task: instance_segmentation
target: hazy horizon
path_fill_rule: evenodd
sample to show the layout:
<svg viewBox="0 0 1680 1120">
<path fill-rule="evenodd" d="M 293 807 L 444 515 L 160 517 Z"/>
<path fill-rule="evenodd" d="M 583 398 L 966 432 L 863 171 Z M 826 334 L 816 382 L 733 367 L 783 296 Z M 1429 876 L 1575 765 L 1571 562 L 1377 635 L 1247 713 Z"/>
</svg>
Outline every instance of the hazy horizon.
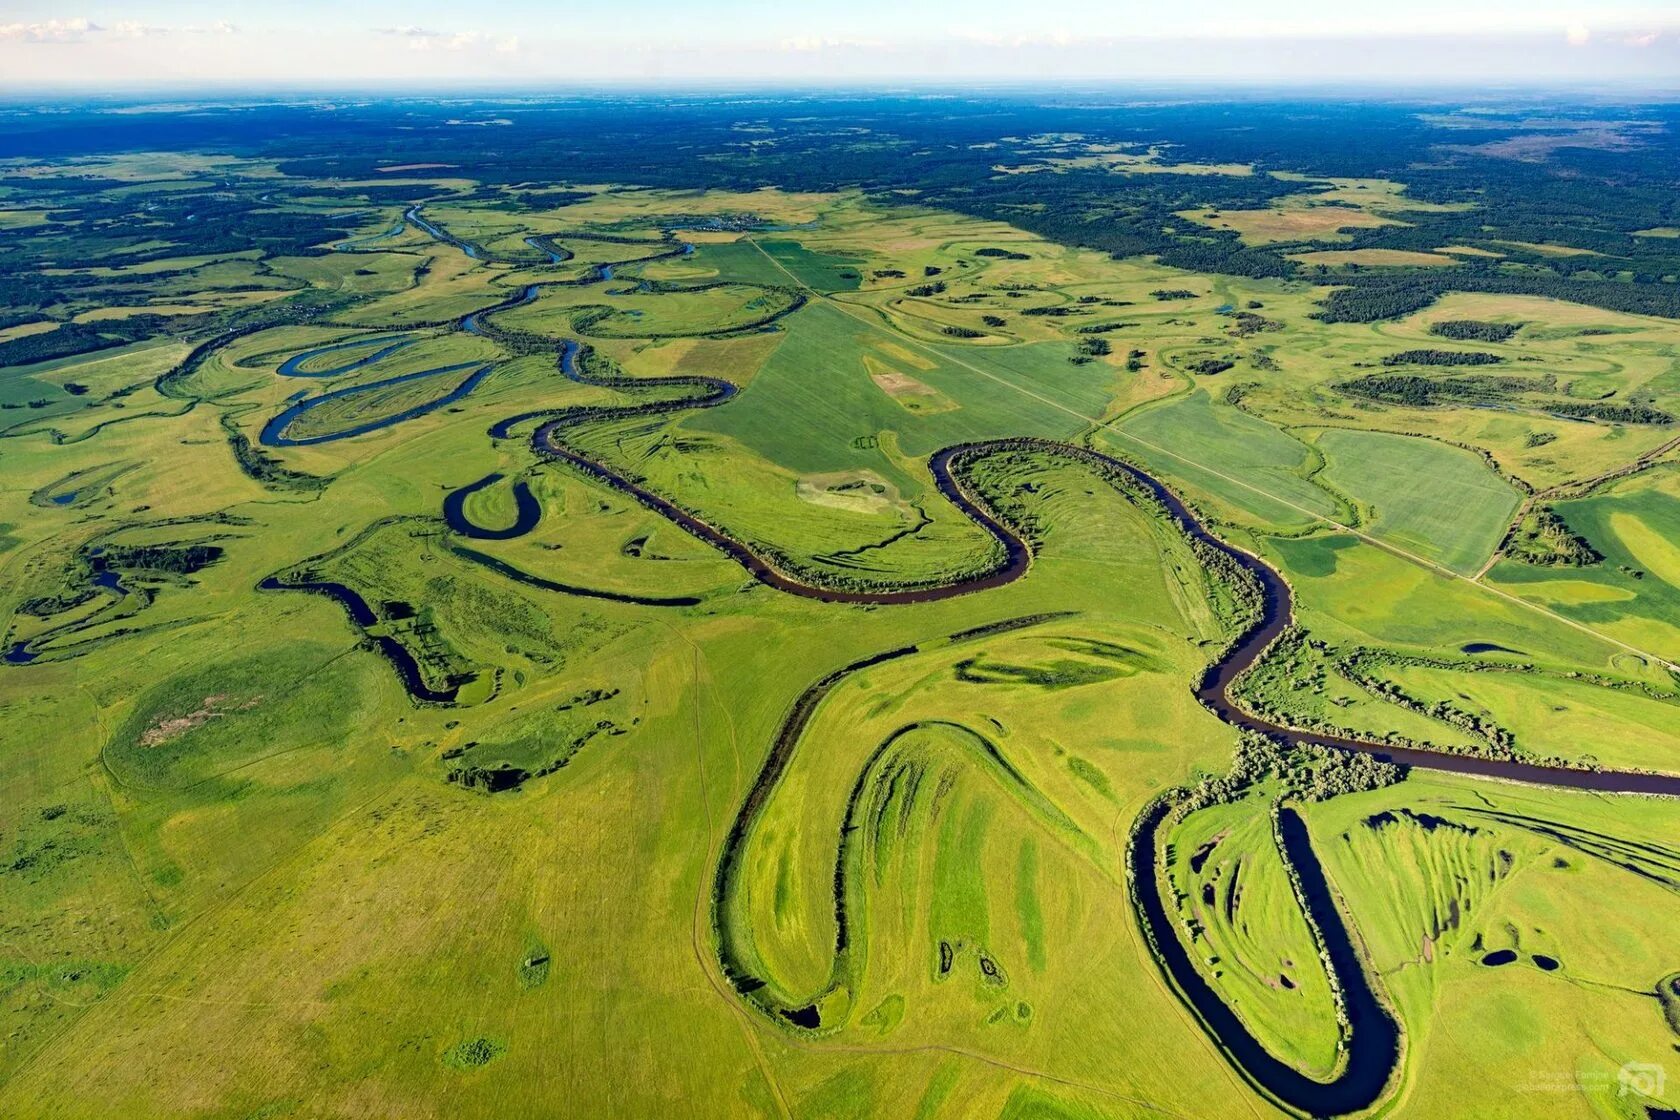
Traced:
<svg viewBox="0 0 1680 1120">
<path fill-rule="evenodd" d="M 1675 88 L 1680 77 L 1680 21 L 1671 8 L 1644 4 L 1583 5 L 1544 0 L 1463 5 L 1424 0 L 1399 13 L 1375 13 L 1328 0 L 1280 0 L 1260 15 L 1233 0 L 1212 0 L 1193 11 L 1057 0 L 1023 9 L 994 1 L 922 3 L 912 10 L 869 0 L 835 11 L 801 12 L 753 0 L 731 0 L 702 11 L 666 0 L 612 6 L 592 4 L 560 14 L 528 0 L 473 5 L 376 1 L 351 10 L 310 0 L 281 9 L 195 0 L 156 0 L 138 5 L 23 3 L 0 14 L 0 90 L 239 88 L 459 87 L 897 84 L 1073 82 L 1251 85 L 1461 86 L 1508 85 Z"/>
</svg>

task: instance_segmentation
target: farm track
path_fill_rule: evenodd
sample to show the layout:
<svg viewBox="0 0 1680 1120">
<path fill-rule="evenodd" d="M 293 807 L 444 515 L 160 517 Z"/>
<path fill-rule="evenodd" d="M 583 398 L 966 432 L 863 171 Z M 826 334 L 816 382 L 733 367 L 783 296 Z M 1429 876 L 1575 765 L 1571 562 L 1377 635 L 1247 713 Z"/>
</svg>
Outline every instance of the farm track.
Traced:
<svg viewBox="0 0 1680 1120">
<path fill-rule="evenodd" d="M 1642 454 L 1634 460 L 1591 477 L 1566 481 L 1526 496 L 1507 525 L 1505 537 L 1472 578 L 1480 582 L 1505 555 L 1505 545 L 1521 525 L 1524 518 L 1536 507 L 1554 501 L 1584 498 L 1610 483 L 1639 474 L 1655 466 L 1671 453 L 1680 448 L 1680 436 L 1676 436 Z"/>
</svg>

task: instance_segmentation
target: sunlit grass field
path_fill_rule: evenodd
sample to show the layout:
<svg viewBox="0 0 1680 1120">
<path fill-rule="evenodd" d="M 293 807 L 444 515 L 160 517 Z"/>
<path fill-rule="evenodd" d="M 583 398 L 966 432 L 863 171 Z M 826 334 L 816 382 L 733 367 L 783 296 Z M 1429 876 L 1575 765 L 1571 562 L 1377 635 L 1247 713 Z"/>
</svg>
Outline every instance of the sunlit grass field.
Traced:
<svg viewBox="0 0 1680 1120">
<path fill-rule="evenodd" d="M 1539 408 L 1381 402 L 1340 387 L 1398 352 L 1438 345 L 1496 353 L 1495 374 L 1551 375 L 1558 400 L 1640 399 L 1680 410 L 1674 323 L 1528 298 L 1454 295 L 1396 321 L 1335 325 L 1313 319 L 1322 286 L 1207 276 L 1047 243 L 1007 225 L 847 193 L 617 191 L 582 183 L 583 200 L 547 211 L 440 198 L 424 216 L 489 259 L 427 234 L 390 203 L 371 205 L 339 252 L 262 261 L 263 288 L 333 300 L 321 314 L 261 323 L 193 363 L 173 340 L 0 370 L 0 650 L 22 652 L 1 668 L 0 1116 L 1264 1116 L 1289 1114 L 1228 1062 L 1157 965 L 1125 880 L 1127 837 L 1154 797 L 1227 773 L 1238 738 L 1190 689 L 1234 634 L 1222 575 L 1154 505 L 1082 463 L 1024 450 L 985 458 L 964 485 L 1021 523 L 1035 554 L 1022 579 L 971 595 L 910 605 L 845 605 L 783 594 L 626 491 L 532 449 L 531 431 L 561 410 L 671 398 L 670 375 L 722 378 L 740 390 L 717 405 L 574 423 L 556 438 L 811 581 L 921 587 L 995 562 L 997 543 L 937 488 L 928 457 L 951 444 L 1028 435 L 1090 446 L 1142 466 L 1183 497 L 1222 538 L 1275 566 L 1290 584 L 1306 649 L 1251 692 L 1293 720 L 1464 753 L 1507 739 L 1515 757 L 1680 774 L 1680 503 L 1664 425 L 1567 419 Z M 1680 1041 L 1659 997 L 1680 904 L 1674 803 L 1413 772 L 1400 783 L 1298 805 L 1366 970 L 1405 1038 L 1380 1116 L 1624 1116 L 1617 1069 L 1671 1057 Z M 1272 1055 L 1321 1080 L 1339 1069 L 1337 994 L 1273 833 L 1274 778 L 1172 824 L 1160 874 L 1196 968 Z M 1502 551 L 1523 502 L 1545 504 L 1602 559 L 1542 567 Z M 157 301 L 232 301 L 258 271 L 241 259 L 177 263 Z M 1321 207 L 1198 219 L 1258 239 L 1339 236 Z M 541 518 L 511 539 L 468 539 L 443 520 L 447 495 L 496 473 L 462 508 L 479 527 L 513 525 L 524 482 Z M 568 380 L 555 358 L 571 338 L 645 390 Z M 264 426 L 298 400 L 349 389 L 296 421 L 309 446 L 263 444 Z M 1350 184 L 1325 183 L 1361 227 L 1404 218 L 1398 189 L 1360 210 Z M 1453 319 L 1516 325 L 1504 341 L 1445 344 L 1429 327 Z M 803 694 L 836 673 L 770 781 L 766 767 Z M 518 338 L 455 325 L 533 283 L 540 294 L 489 319 Z M 372 620 L 327 593 L 259 587 L 271 578 L 353 591 Z M 428 689 L 458 688 L 451 702 L 416 699 L 392 644 Z M 357 339 L 358 345 L 277 374 L 288 357 Z M 458 399 L 425 409 L 482 364 L 491 371 Z M 546 264 L 525 238 L 548 237 L 575 256 Z M 335 375 L 400 334 L 414 343 Z"/>
</svg>

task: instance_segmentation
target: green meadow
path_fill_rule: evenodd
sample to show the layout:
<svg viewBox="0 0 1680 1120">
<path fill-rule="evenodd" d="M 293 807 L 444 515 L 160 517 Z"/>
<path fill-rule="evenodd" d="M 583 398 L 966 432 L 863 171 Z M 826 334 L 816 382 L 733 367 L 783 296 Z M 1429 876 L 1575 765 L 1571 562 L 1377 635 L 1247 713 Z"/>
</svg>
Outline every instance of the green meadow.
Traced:
<svg viewBox="0 0 1680 1120">
<path fill-rule="evenodd" d="M 1282 725 L 1459 756 L 1680 776 L 1680 494 L 1667 425 L 1641 413 L 1571 416 L 1571 400 L 1680 410 L 1674 321 L 1528 296 L 1461 293 L 1370 324 L 1315 319 L 1332 280 L 1241 279 L 1051 242 L 1019 228 L 882 194 L 631 189 L 581 182 L 552 206 L 456 169 L 427 185 L 423 227 L 378 186 L 239 162 L 171 172 L 267 193 L 300 221 L 354 210 L 347 237 L 314 255 L 184 255 L 97 279 L 42 332 L 115 308 L 215 307 L 225 331 L 173 333 L 0 368 L 0 653 L 0 1115 L 11 1117 L 1006 1116 L 1298 1116 L 1240 1065 L 1159 951 L 1172 936 L 1205 988 L 1282 1068 L 1327 1083 L 1347 1068 L 1346 977 L 1336 972 L 1273 813 L 1299 812 L 1364 976 L 1402 1041 L 1368 1116 L 1641 1117 L 1618 1091 L 1625 1063 L 1674 1062 L 1680 873 L 1676 801 L 1436 772 L 1299 746 L 1265 757 L 1193 691 L 1259 609 L 1241 571 L 1123 472 L 1025 437 L 1108 454 L 1158 478 L 1221 540 L 1277 570 L 1294 594 L 1294 624 L 1234 686 L 1237 705 Z M 1266 242 L 1337 231 L 1305 204 L 1225 216 L 1198 202 L 1196 222 Z M 1435 324 L 1477 322 L 1497 376 L 1391 359 L 1443 343 Z M 1173 807 L 1147 864 L 1169 922 L 1148 926 L 1129 867 L 1134 830 L 1161 798 Z M 1027 542 L 1019 577 L 948 598 L 880 599 L 992 573 L 1008 551 L 975 509 Z M 809 591 L 876 593 L 873 603 L 790 593 L 751 573 L 698 524 Z M 1512 548 L 1513 522 L 1555 514 L 1551 555 Z M 1392 226 L 1393 186 L 1352 229 Z M 941 476 L 936 454 L 972 442 L 984 449 Z M 46 213 L 6 179 L 7 214 Z M 1680 1079 L 1650 1105 L 1680 1108 Z"/>
</svg>

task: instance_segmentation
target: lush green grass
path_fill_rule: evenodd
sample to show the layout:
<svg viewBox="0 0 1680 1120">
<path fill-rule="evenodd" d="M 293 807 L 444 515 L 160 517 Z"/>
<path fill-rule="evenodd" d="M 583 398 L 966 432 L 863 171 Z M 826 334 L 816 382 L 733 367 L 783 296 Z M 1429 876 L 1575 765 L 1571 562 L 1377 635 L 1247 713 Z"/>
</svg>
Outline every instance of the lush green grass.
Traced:
<svg viewBox="0 0 1680 1120">
<path fill-rule="evenodd" d="M 1323 472 L 1324 481 L 1368 510 L 1367 531 L 1383 540 L 1461 572 L 1476 572 L 1498 545 L 1520 500 L 1517 490 L 1494 474 L 1475 453 L 1427 439 L 1353 430 L 1329 429 L 1317 436 L 1316 444 L 1329 461 Z"/>
<path fill-rule="evenodd" d="M 1602 976 L 1657 977 L 1668 972 L 1665 924 L 1655 914 L 1672 906 L 1672 891 L 1639 874 L 1656 869 L 1648 857 L 1672 861 L 1672 807 L 1656 802 L 1564 794 L 1416 776 L 1393 793 L 1363 794 L 1312 808 L 1308 815 L 1314 842 L 1365 941 L 1374 968 L 1409 1029 L 1411 1078 L 1400 1094 L 1400 1109 L 1426 1116 L 1463 1110 L 1479 1115 L 1517 1117 L 1619 1107 L 1617 1070 L 1626 1062 L 1661 1062 L 1674 1040 L 1641 983 L 1604 986 Z M 1594 833 L 1656 846 L 1630 861 L 1599 845 Z M 1479 963 L 1486 952 L 1513 948 L 1518 962 L 1495 968 Z M 1512 1086 L 1549 1086 L 1539 1104 Z M 1560 961 L 1555 973 L 1536 968 L 1532 953 Z M 1558 1068 L 1571 1070 L 1563 1088 L 1555 1087 Z"/>
<path fill-rule="evenodd" d="M 1470 582 L 1431 571 L 1379 548 L 1360 544 L 1355 537 L 1337 534 L 1300 539 L 1274 539 L 1266 542 L 1296 590 L 1298 619 L 1310 630 L 1335 643 L 1397 647 L 1422 655 L 1460 651 L 1466 644 L 1487 643 L 1521 651 L 1542 665 L 1606 670 L 1624 656 L 1616 645 L 1564 626 L 1541 611 L 1494 595 Z"/>
<path fill-rule="evenodd" d="M 1265 524 L 1287 527 L 1309 522 L 1313 516 L 1330 517 L 1345 515 L 1338 500 L 1308 477 L 1318 464 L 1307 446 L 1273 426 L 1219 402 L 1207 392 L 1196 393 L 1139 410 L 1116 427 L 1110 444 L 1173 478 L 1181 478 L 1203 492 L 1215 495 L 1222 504 Z"/>
<path fill-rule="evenodd" d="M 1672 693 L 1653 696 L 1634 690 L 1609 688 L 1586 682 L 1511 672 L 1460 672 L 1430 667 L 1397 666 L 1383 674 L 1426 703 L 1444 700 L 1508 728 L 1519 751 L 1544 758 L 1553 757 L 1617 768 L 1680 772 L 1680 704 Z"/>
<path fill-rule="evenodd" d="M 813 252 L 798 240 L 786 240 L 776 236 L 758 236 L 753 239 L 754 247 L 771 257 L 776 265 L 790 273 L 802 284 L 823 292 L 856 290 L 862 282 L 858 263 L 834 253 Z"/>
<path fill-rule="evenodd" d="M 1171 881 L 1179 893 L 1179 914 L 1197 929 L 1193 951 L 1220 983 L 1223 994 L 1238 1006 L 1250 1030 L 1279 1043 L 1279 1056 L 1317 1077 L 1331 1075 L 1339 1055 L 1335 999 L 1272 834 L 1272 820 L 1249 800 L 1193 813 L 1172 835 L 1174 850 L 1181 855 L 1170 867 Z"/>
<path fill-rule="evenodd" d="M 582 308 L 613 307 L 598 349 L 633 377 L 704 373 L 744 386 L 718 408 L 574 429 L 568 440 L 817 578 L 937 579 L 986 561 L 992 544 L 931 485 L 926 457 L 950 443 L 1020 434 L 1093 440 L 1146 464 L 1289 578 L 1312 648 L 1257 674 L 1254 691 L 1288 715 L 1465 748 L 1474 737 L 1354 682 L 1336 666 L 1363 653 L 1410 696 L 1486 716 L 1530 753 L 1672 769 L 1676 750 L 1661 668 L 1543 614 L 1344 534 L 1269 537 L 1364 512 L 1368 532 L 1467 572 L 1484 557 L 1512 495 L 1471 452 L 1374 429 L 1422 430 L 1483 448 L 1533 482 L 1615 468 L 1649 449 L 1651 433 L 1504 414 L 1355 407 L 1325 388 L 1356 362 L 1427 344 L 1429 314 L 1375 326 L 1319 323 L 1306 286 L 1205 276 L 1045 243 L 999 223 L 845 196 L 589 189 L 552 211 L 459 198 L 427 213 L 500 254 L 543 232 L 579 253 L 560 267 L 481 264 L 408 228 L 351 254 L 194 260 L 114 274 L 75 314 L 176 302 L 248 309 L 302 284 L 331 311 L 285 316 L 236 340 L 161 397 L 152 381 L 188 348 L 180 342 L 0 376 L 90 388 L 51 416 L 12 409 L 0 448 L 0 617 L 7 642 L 47 636 L 36 664 L 0 667 L 0 1114 L 11 1116 L 593 1115 L 1220 1116 L 1270 1112 L 1214 1049 L 1153 965 L 1127 896 L 1122 848 L 1138 809 L 1163 790 L 1225 771 L 1235 739 L 1189 689 L 1226 637 L 1202 561 L 1171 527 L 1081 466 L 1030 454 L 998 455 L 974 469 L 981 495 L 1027 519 L 1038 553 L 1021 581 L 954 600 L 885 609 L 824 605 L 751 584 L 738 565 L 630 499 L 486 429 L 516 412 L 642 399 L 565 380 L 547 349 L 516 357 L 446 324 L 537 280 L 664 247 L 673 215 L 754 215 L 780 228 L 747 240 L 701 229 L 695 255 L 628 267 L 613 282 L 554 286 L 503 321 L 559 340 Z M 1305 807 L 1315 845 L 1408 1040 L 1392 1116 L 1613 1114 L 1619 1064 L 1662 1060 L 1675 1043 L 1648 991 L 1673 965 L 1674 806 L 1414 776 L 1402 785 Z M 1267 789 L 1190 815 L 1173 833 L 1168 870 L 1209 979 L 1276 1054 L 1318 1073 L 1335 1063 L 1332 995 L 1270 833 Z M 1557 507 L 1608 559 L 1596 569 L 1494 569 L 1499 584 L 1635 643 L 1672 633 L 1674 474 L 1660 467 Z M 1530 301 L 1451 297 L 1438 315 L 1623 333 L 1540 336 L 1531 325 L 1493 348 L 1563 379 L 1672 404 L 1668 326 Z M 252 437 L 292 397 L 469 360 L 496 371 L 455 406 L 352 440 L 272 452 L 305 486 L 239 466 L 227 427 Z M 798 695 L 844 665 L 912 645 L 915 651 L 847 675 L 822 701 L 742 836 L 738 880 L 713 898 L 726 840 Z M 367 327 L 430 322 L 419 342 L 370 367 L 322 383 L 275 377 L 283 358 Z M 443 528 L 443 495 L 496 471 L 505 479 L 468 502 L 474 521 L 509 523 L 512 478 L 527 479 L 543 510 L 535 530 L 511 541 L 460 542 Z M 123 572 L 124 595 L 88 584 L 99 549 L 219 547 L 202 570 Z M 185 163 L 170 174 L 229 176 L 304 216 L 334 213 L 342 183 L 276 185 L 273 169 Z M 810 302 L 765 331 L 718 338 L 661 335 L 730 330 L 765 289 L 799 282 Z M 455 706 L 414 703 L 368 635 L 401 642 L 428 682 L 466 681 Z M 377 616 L 360 628 L 327 596 L 255 589 L 275 573 L 343 581 Z M 693 607 L 642 606 L 543 589 L 540 579 L 624 595 L 696 597 Z M 765 1005 L 816 999 L 826 1034 L 801 1038 Z M 1501 645 L 1534 673 L 1474 670 L 1462 646 Z M 348 397 L 335 425 L 399 409 L 406 394 Z M 1245 336 L 1219 307 L 1253 303 L 1276 326 Z M 380 202 L 352 225 L 363 237 L 391 229 L 401 207 Z M 738 993 L 723 969 L 726 946 L 767 988 Z M 837 868 L 850 921 L 847 951 L 835 954 Z M 1547 1097 L 1519 1090 L 1562 1071 L 1581 1080 Z M 726 281 L 702 292 L 638 289 L 641 274 L 679 286 Z M 1476 960 L 1506 946 L 1525 957 L 1497 971 Z M 1229 371 L 1191 374 L 1189 362 L 1229 355 Z M 1003 317 L 978 340 L 941 330 Z M 584 228 L 647 242 L 565 241 Z M 157 156 L 124 158 L 138 177 L 157 174 Z M 525 577 L 462 556 L 463 542 Z"/>
<path fill-rule="evenodd" d="M 357 714 L 356 677 L 320 671 L 320 665 L 335 653 L 330 647 L 305 645 L 266 651 L 261 657 L 213 666 L 164 681 L 139 698 L 134 709 L 101 754 L 104 763 L 118 783 L 140 789 L 189 787 L 235 771 L 258 758 L 308 745 L 343 743 Z"/>
<path fill-rule="evenodd" d="M 558 290 L 528 306 L 506 314 L 502 320 L 505 326 L 565 337 L 572 331 L 590 338 L 654 338 L 720 334 L 772 321 L 794 305 L 794 295 L 788 288 L 731 283 L 716 283 L 708 285 L 649 291 L 615 284 L 578 291 Z"/>
<path fill-rule="evenodd" d="M 1068 364 L 1065 346 L 1032 346 L 1003 356 L 966 350 L 959 354 L 894 339 L 889 331 L 830 306 L 814 305 L 797 313 L 786 323 L 787 336 L 737 403 L 687 420 L 685 428 L 729 435 L 764 457 L 796 471 L 813 472 L 865 466 L 892 471 L 898 470 L 879 448 L 880 436 L 891 432 L 905 455 L 918 459 L 948 443 L 1008 434 L 1068 435 L 1081 429 L 1081 417 L 1100 415 L 1105 397 L 1106 371 Z M 866 359 L 912 376 L 960 403 L 956 410 L 920 415 L 909 413 L 871 379 Z"/>
<path fill-rule="evenodd" d="M 1673 543 L 1680 539 L 1680 476 L 1669 466 L 1614 484 L 1586 498 L 1557 502 L 1554 508 L 1573 531 L 1586 539 L 1605 559 L 1589 567 L 1541 568 L 1504 560 L 1489 573 L 1497 582 L 1562 614 L 1599 627 L 1672 660 L 1680 660 L 1680 556 Z"/>
</svg>

